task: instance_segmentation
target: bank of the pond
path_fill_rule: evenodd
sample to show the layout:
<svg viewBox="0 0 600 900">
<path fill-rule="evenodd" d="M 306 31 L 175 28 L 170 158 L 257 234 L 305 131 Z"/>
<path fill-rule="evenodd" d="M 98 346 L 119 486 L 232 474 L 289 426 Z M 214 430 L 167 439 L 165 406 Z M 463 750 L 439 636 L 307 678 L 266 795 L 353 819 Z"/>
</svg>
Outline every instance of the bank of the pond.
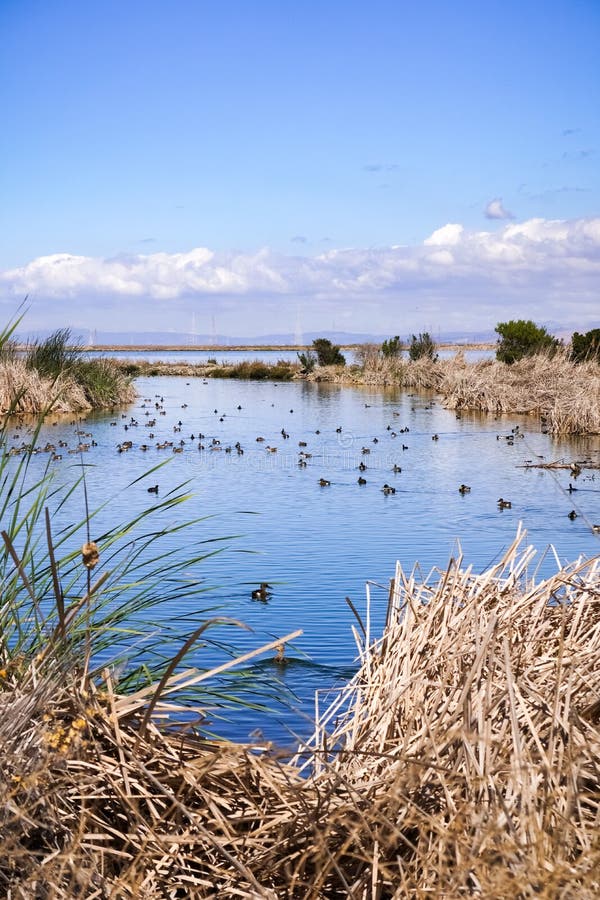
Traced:
<svg viewBox="0 0 600 900">
<path fill-rule="evenodd" d="M 597 762 L 600 751 L 600 567 L 598 561 L 569 565 L 537 584 L 526 575 L 534 554 L 520 536 L 498 564 L 478 576 L 455 561 L 431 583 L 396 569 L 384 635 L 374 639 L 367 620 L 358 626 L 361 669 L 321 718 L 314 738 L 293 761 L 281 759 L 270 745 L 247 746 L 203 740 L 190 726 L 173 726 L 179 712 L 165 697 L 176 686 L 175 661 L 160 681 L 130 694 L 119 692 L 108 669 L 94 680 L 82 660 L 64 654 L 73 621 L 61 613 L 40 652 L 11 654 L 0 645 L 0 781 L 4 798 L 0 831 L 0 884 L 3 897 L 132 897 L 233 897 L 288 898 L 442 896 L 451 900 L 470 894 L 486 897 L 596 898 L 600 892 L 600 781 Z"/>
</svg>

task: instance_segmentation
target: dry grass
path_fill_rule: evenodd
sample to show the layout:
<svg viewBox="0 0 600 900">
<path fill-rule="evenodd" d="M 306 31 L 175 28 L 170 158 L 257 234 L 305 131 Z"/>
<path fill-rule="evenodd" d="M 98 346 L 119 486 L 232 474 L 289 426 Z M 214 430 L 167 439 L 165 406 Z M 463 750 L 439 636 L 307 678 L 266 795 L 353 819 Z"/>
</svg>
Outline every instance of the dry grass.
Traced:
<svg viewBox="0 0 600 900">
<path fill-rule="evenodd" d="M 90 370 L 96 380 L 110 383 L 111 391 L 101 391 L 98 399 L 95 395 L 94 385 L 87 370 L 75 370 L 71 373 L 67 371 L 55 378 L 42 376 L 38 371 L 27 367 L 25 360 L 17 358 L 10 360 L 0 360 L 0 414 L 13 413 L 37 414 L 48 411 L 59 412 L 75 412 L 88 409 L 98 405 L 114 405 L 132 402 L 136 396 L 135 390 L 128 379 L 116 370 L 109 361 L 97 361 Z M 86 377 L 81 378 L 83 371 Z"/>
<path fill-rule="evenodd" d="M 67 671 L 42 659 L 15 661 L 0 673 L 0 774 L 5 800 L 0 839 L 0 891 L 11 898 L 138 897 L 399 898 L 403 897 L 596 898 L 600 891 L 600 560 L 574 564 L 536 582 L 526 574 L 534 553 L 519 537 L 500 563 L 481 575 L 462 569 L 460 558 L 425 582 L 396 568 L 384 635 L 374 640 L 368 618 L 356 630 L 361 658 L 360 671 L 319 719 L 314 739 L 291 764 L 237 745 L 205 743 L 183 728 L 169 728 L 165 715 L 178 716 L 157 685 L 129 697 L 115 694 L 109 672 L 95 689 L 72 665 Z"/>
<path fill-rule="evenodd" d="M 489 360 L 467 363 L 460 351 L 454 358 L 434 361 L 423 359 L 412 362 L 403 359 L 391 360 L 372 354 L 366 358 L 362 372 L 353 371 L 350 379 L 355 383 L 397 385 L 413 389 L 434 390 L 441 395 L 447 408 L 479 411 L 489 413 L 513 413 L 529 414 L 544 418 L 549 431 L 556 434 L 600 433 L 600 365 L 596 362 L 574 364 L 565 352 L 553 356 L 541 355 L 525 358 L 511 365 Z M 341 381 L 348 380 L 341 370 L 320 374 L 323 379 Z"/>
<path fill-rule="evenodd" d="M 545 417 L 551 433 L 600 433 L 600 366 L 594 362 L 575 364 L 563 353 L 550 357 L 543 355 L 526 358 L 510 365 L 492 361 L 468 364 L 452 361 L 443 366 L 439 387 L 447 406 L 455 409 L 468 408 L 490 412 L 531 413 Z"/>
</svg>

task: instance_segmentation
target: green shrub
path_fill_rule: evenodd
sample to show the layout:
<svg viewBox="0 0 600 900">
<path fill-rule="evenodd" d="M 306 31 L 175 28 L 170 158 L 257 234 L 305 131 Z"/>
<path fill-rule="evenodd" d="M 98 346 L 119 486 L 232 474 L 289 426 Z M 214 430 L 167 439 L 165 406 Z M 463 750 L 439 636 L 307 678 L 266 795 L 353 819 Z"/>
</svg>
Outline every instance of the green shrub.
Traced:
<svg viewBox="0 0 600 900">
<path fill-rule="evenodd" d="M 298 352 L 297 356 L 300 363 L 303 374 L 308 374 L 313 371 L 317 364 L 317 356 L 310 350 L 306 352 Z"/>
<path fill-rule="evenodd" d="M 381 348 L 381 353 L 384 358 L 397 358 L 403 349 L 403 345 L 398 334 L 392 338 L 383 341 Z"/>
<path fill-rule="evenodd" d="M 544 352 L 551 354 L 555 352 L 560 343 L 557 339 L 548 333 L 545 327 L 536 325 L 532 320 L 511 320 L 507 322 L 497 324 L 495 331 L 501 336 L 497 343 L 496 357 L 498 361 L 511 364 L 524 357 L 531 356 Z"/>
<path fill-rule="evenodd" d="M 313 341 L 313 348 L 317 355 L 318 364 L 321 366 L 332 365 L 345 365 L 346 361 L 344 356 L 340 351 L 340 347 L 332 344 L 331 340 L 324 338 L 318 338 Z"/>
<path fill-rule="evenodd" d="M 582 334 L 575 332 L 572 337 L 571 342 L 571 359 L 577 363 L 592 360 L 596 360 L 600 361 L 600 329 L 596 328 Z"/>
<path fill-rule="evenodd" d="M 437 360 L 438 356 L 436 352 L 436 346 L 429 333 L 425 331 L 417 336 L 413 333 L 408 350 L 410 360 L 415 361 L 422 358 L 427 358 L 433 361 Z"/>
</svg>

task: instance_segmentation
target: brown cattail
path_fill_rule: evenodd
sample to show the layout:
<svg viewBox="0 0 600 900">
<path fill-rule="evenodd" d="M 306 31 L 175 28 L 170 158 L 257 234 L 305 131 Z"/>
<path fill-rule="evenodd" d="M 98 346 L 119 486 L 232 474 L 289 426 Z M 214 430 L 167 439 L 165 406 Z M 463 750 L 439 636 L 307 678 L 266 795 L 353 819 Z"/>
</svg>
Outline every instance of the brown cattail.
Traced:
<svg viewBox="0 0 600 900">
<path fill-rule="evenodd" d="M 96 543 L 92 541 L 85 543 L 82 547 L 82 557 L 85 567 L 92 570 L 97 564 L 99 560 L 99 551 Z"/>
</svg>

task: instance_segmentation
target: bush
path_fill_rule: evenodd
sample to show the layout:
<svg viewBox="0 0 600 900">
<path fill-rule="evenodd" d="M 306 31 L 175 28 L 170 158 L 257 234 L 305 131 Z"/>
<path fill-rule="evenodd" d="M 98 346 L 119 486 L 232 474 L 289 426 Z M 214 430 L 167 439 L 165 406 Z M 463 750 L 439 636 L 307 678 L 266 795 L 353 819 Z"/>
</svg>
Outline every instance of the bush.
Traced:
<svg viewBox="0 0 600 900">
<path fill-rule="evenodd" d="M 551 355 L 555 352 L 560 343 L 557 339 L 548 333 L 545 327 L 536 325 L 532 320 L 512 320 L 503 323 L 499 323 L 494 330 L 500 335 L 496 352 L 496 359 L 509 365 L 527 356 L 533 356 L 542 352 L 546 352 Z"/>
<path fill-rule="evenodd" d="M 408 350 L 410 360 L 415 361 L 422 358 L 427 358 L 433 361 L 438 360 L 438 355 L 436 352 L 436 346 L 429 333 L 425 332 L 417 336 L 413 334 L 411 340 Z"/>
<path fill-rule="evenodd" d="M 596 360 L 600 361 L 600 329 L 596 328 L 582 334 L 575 332 L 572 337 L 571 342 L 571 359 L 575 362 L 579 363 L 591 360 Z"/>
<path fill-rule="evenodd" d="M 301 366 L 303 374 L 310 374 L 314 369 L 317 363 L 317 356 L 310 350 L 306 352 L 297 352 L 297 356 Z"/>
<path fill-rule="evenodd" d="M 346 361 L 344 356 L 341 354 L 339 346 L 333 345 L 329 339 L 323 338 L 318 338 L 313 341 L 313 348 L 317 355 L 317 361 L 320 366 L 333 365 L 345 365 Z"/>
<path fill-rule="evenodd" d="M 384 358 L 397 358 L 402 350 L 403 346 L 398 335 L 397 335 L 392 338 L 383 341 L 381 348 L 381 352 Z"/>
</svg>

